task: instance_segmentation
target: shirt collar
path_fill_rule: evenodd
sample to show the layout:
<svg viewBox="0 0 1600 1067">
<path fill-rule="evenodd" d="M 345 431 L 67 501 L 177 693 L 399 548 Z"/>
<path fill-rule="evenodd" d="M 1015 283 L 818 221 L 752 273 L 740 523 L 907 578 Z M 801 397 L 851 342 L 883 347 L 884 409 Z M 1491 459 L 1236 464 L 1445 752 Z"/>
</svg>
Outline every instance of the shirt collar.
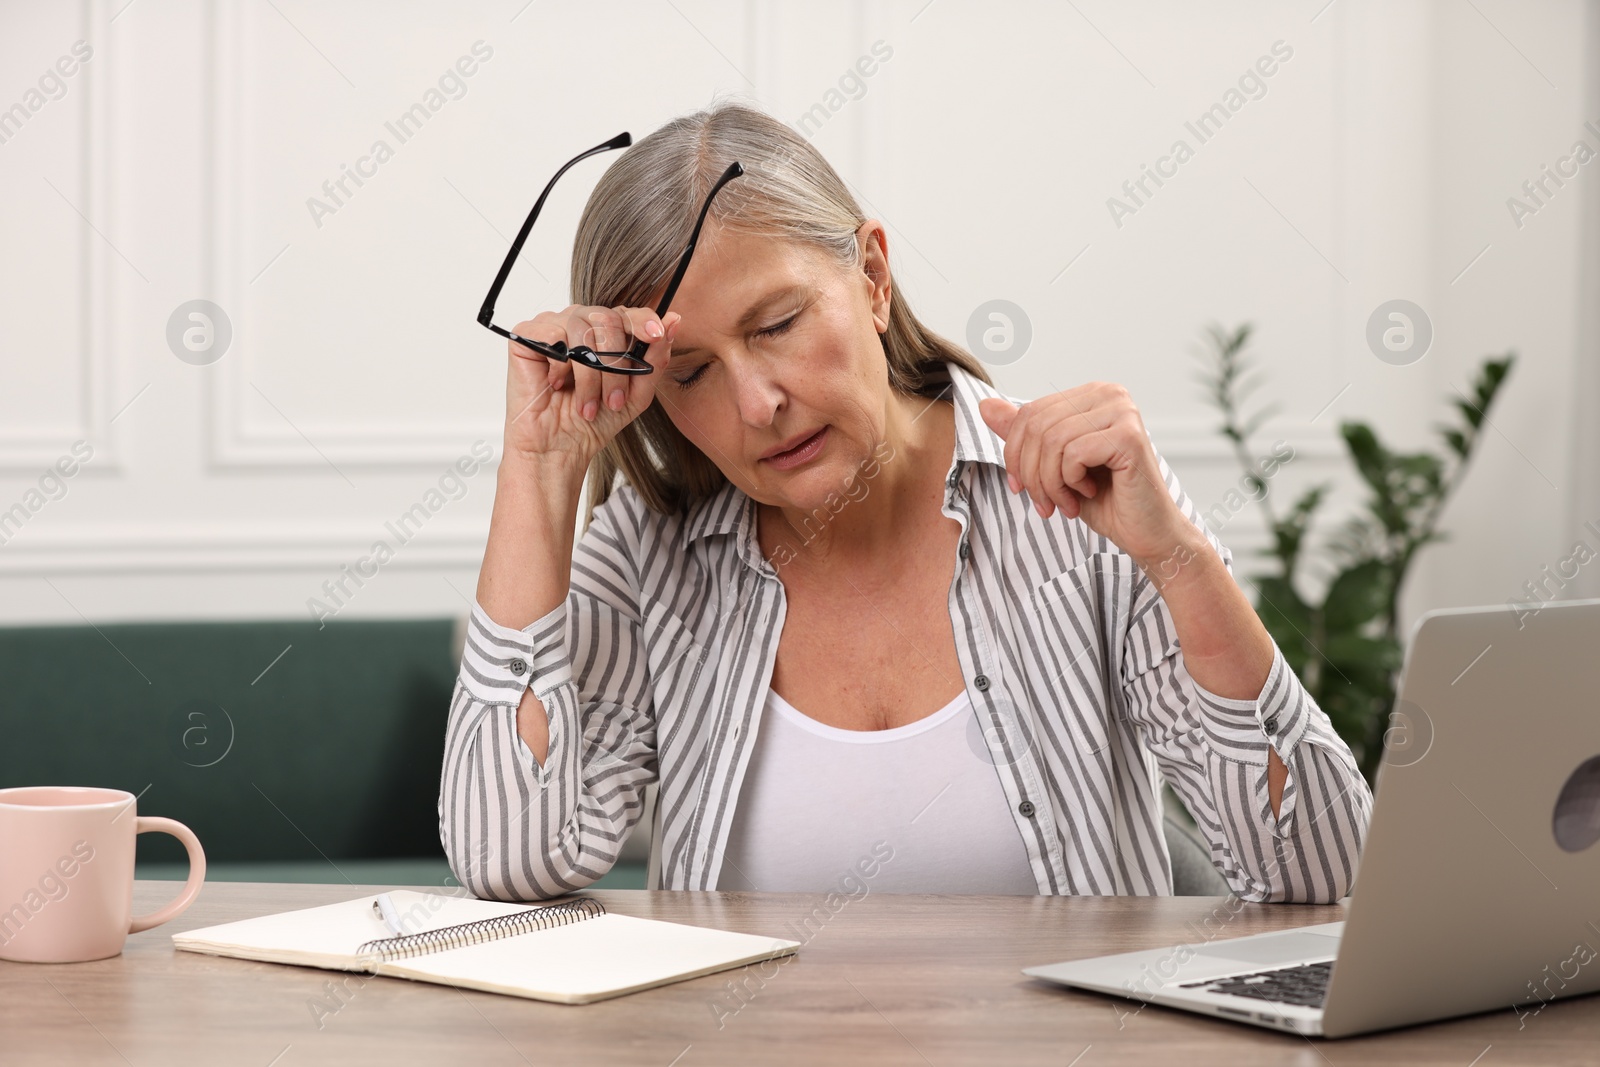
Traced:
<svg viewBox="0 0 1600 1067">
<path fill-rule="evenodd" d="M 931 371 L 927 377 L 926 394 L 935 398 L 951 398 L 954 404 L 956 440 L 951 470 L 947 474 L 947 486 L 964 462 L 984 462 L 1004 468 L 1004 441 L 987 426 L 979 413 L 978 402 L 987 397 L 1004 397 L 997 389 L 956 364 L 945 362 L 942 370 Z M 753 521 L 754 501 L 731 483 L 725 483 L 716 493 L 691 505 L 685 523 L 685 536 L 690 543 L 707 536 L 738 532 Z"/>
<path fill-rule="evenodd" d="M 1004 468 L 1004 441 L 983 420 L 979 411 L 979 401 L 986 398 L 1008 399 L 993 386 L 954 363 L 945 363 L 953 392 L 956 417 L 956 441 L 954 456 L 955 462 L 984 462 Z"/>
</svg>

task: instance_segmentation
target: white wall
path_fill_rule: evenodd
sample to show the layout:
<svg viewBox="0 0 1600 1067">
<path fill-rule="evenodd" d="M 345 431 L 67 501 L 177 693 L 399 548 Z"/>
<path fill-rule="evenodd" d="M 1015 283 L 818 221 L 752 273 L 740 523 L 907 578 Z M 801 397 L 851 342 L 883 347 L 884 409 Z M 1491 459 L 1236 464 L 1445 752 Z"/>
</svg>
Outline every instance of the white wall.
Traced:
<svg viewBox="0 0 1600 1067">
<path fill-rule="evenodd" d="M 979 303 L 1001 297 L 1023 307 L 1034 330 L 1028 353 L 994 372 L 1005 390 L 1028 396 L 1099 377 L 1129 384 L 1161 449 L 1202 506 L 1220 502 L 1239 476 L 1193 380 L 1200 326 L 1251 320 L 1279 417 L 1260 437 L 1290 441 L 1300 456 L 1279 479 L 1280 496 L 1332 477 L 1340 510 L 1360 500 L 1334 432 L 1339 418 L 1367 417 L 1398 446 L 1421 446 L 1482 355 L 1515 347 L 1522 357 L 1467 488 L 1448 512 L 1452 543 L 1431 549 L 1408 595 L 1409 608 L 1505 600 L 1568 550 L 1584 515 L 1573 481 L 1600 468 L 1574 441 L 1578 413 L 1592 412 L 1598 376 L 1579 372 L 1581 223 L 1597 178 L 1588 167 L 1519 230 L 1504 203 L 1600 118 L 1587 89 L 1585 4 L 1310 2 L 1191 4 L 880 2 L 785 5 L 723 0 L 641 0 L 608 7 L 548 0 L 440 5 L 239 1 L 42 4 L 0 4 L 0 108 L 11 108 L 80 39 L 94 54 L 0 149 L 0 511 L 23 501 L 45 467 L 85 440 L 94 457 L 0 545 L 0 622 L 308 616 L 307 600 L 369 549 L 478 439 L 497 446 L 505 347 L 472 320 L 507 243 L 555 164 L 624 128 L 637 135 L 720 94 L 740 94 L 795 122 L 879 42 L 893 53 L 815 132 L 815 141 L 890 228 L 892 259 L 919 314 L 958 340 Z M 421 615 L 464 611 L 486 530 L 494 478 L 486 466 L 348 601 L 347 615 Z M 532 242 L 500 305 L 511 322 L 565 303 L 567 241 L 602 161 L 590 161 L 558 190 Z M 1368 314 L 1395 296 L 1422 304 L 1436 328 L 1432 351 L 1410 367 L 1380 363 L 1363 341 Z M 217 302 L 232 322 L 232 345 L 210 366 L 180 362 L 165 340 L 169 315 L 196 297 Z M 1294 53 L 1204 145 L 1185 128 L 1281 40 Z M 493 54 L 405 144 L 386 129 L 480 40 Z M 1182 137 L 1196 152 L 1134 215 L 1113 223 L 1106 202 Z M 315 219 L 306 203 L 383 138 L 394 152 L 335 212 Z M 1252 508 L 1220 530 L 1245 569 L 1266 536 Z"/>
</svg>

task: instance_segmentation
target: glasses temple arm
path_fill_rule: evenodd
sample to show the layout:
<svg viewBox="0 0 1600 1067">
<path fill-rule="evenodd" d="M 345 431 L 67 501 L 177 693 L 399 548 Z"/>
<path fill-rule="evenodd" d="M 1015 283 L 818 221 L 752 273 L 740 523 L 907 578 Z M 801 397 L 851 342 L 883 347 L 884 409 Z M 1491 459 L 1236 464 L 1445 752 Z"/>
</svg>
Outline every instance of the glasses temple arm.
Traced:
<svg viewBox="0 0 1600 1067">
<path fill-rule="evenodd" d="M 739 162 L 733 162 L 721 175 L 710 191 L 702 207 L 686 247 L 656 309 L 657 318 L 664 316 L 684 276 L 697 244 L 700 233 L 712 203 L 720 189 L 730 181 L 744 174 L 744 169 Z M 628 358 L 644 363 L 644 356 L 650 343 L 641 338 L 635 340 L 628 353 Z"/>
<path fill-rule="evenodd" d="M 490 326 L 496 302 L 513 265 L 523 246 L 552 188 L 565 172 L 580 161 L 602 152 L 630 146 L 632 142 L 630 133 L 624 132 L 615 137 L 576 156 L 561 167 L 545 186 L 512 244 L 482 305 L 477 320 L 481 325 Z"/>
<path fill-rule="evenodd" d="M 710 191 L 703 205 L 686 247 L 670 281 L 656 310 L 657 317 L 664 315 L 685 275 L 713 200 L 722 187 L 732 180 L 743 175 L 744 169 L 740 163 L 734 161 L 721 175 Z"/>
</svg>

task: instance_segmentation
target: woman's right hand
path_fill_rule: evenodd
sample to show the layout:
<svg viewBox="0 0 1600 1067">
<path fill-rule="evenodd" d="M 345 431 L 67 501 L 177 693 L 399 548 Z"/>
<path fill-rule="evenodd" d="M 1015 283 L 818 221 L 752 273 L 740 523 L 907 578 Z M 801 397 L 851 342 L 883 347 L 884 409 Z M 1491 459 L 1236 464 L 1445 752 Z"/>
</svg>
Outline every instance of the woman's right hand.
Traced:
<svg viewBox="0 0 1600 1067">
<path fill-rule="evenodd" d="M 601 352 L 627 350 L 635 337 L 650 341 L 644 357 L 653 369 L 649 374 L 618 374 L 602 372 L 575 362 L 556 361 L 517 343 L 508 341 L 509 357 L 504 455 L 537 460 L 558 459 L 575 463 L 581 472 L 617 433 L 648 407 L 667 363 L 680 316 L 671 311 L 661 320 L 651 308 L 613 308 L 573 305 L 560 312 L 544 312 L 512 329 L 519 336 L 546 343 L 564 342 L 569 348 L 582 344 Z"/>
</svg>

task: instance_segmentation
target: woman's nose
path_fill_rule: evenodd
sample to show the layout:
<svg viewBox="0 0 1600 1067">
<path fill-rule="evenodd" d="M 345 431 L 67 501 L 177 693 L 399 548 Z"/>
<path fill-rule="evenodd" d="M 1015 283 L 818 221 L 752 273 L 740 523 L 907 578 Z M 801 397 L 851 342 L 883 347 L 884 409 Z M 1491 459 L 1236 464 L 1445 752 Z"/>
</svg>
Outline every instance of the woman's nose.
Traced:
<svg viewBox="0 0 1600 1067">
<path fill-rule="evenodd" d="M 771 370 L 759 362 L 746 364 L 735 373 L 735 385 L 741 418 L 747 425 L 758 428 L 765 428 L 771 424 L 777 411 L 784 405 L 786 392 Z"/>
</svg>

